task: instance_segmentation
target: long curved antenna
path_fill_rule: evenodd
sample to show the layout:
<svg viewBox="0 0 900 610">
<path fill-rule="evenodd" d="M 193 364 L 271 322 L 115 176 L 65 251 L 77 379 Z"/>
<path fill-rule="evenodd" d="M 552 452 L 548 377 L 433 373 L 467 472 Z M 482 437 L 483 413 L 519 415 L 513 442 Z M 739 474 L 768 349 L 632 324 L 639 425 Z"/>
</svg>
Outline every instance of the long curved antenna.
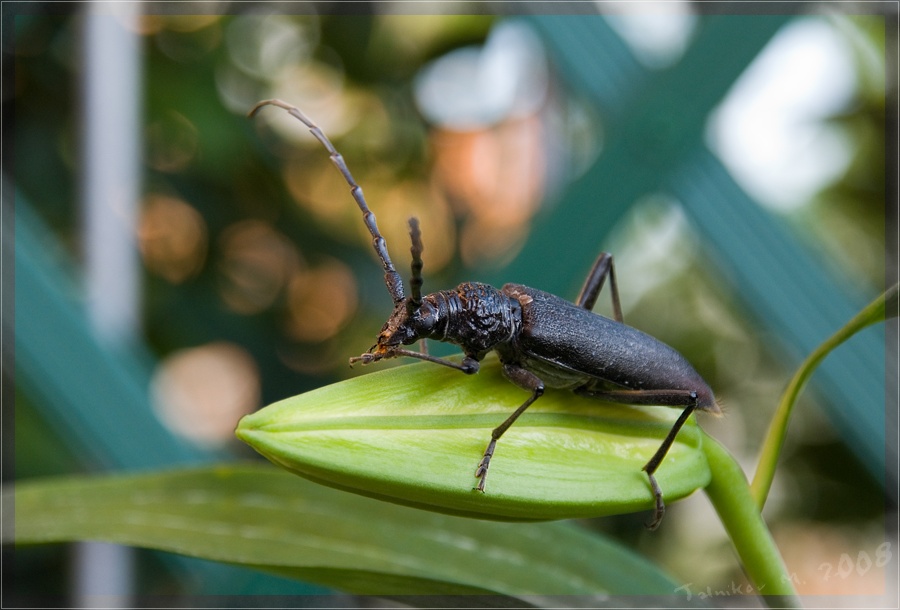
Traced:
<svg viewBox="0 0 900 610">
<path fill-rule="evenodd" d="M 423 266 L 423 262 L 421 256 L 424 248 L 417 218 L 413 217 L 409 220 L 411 245 L 410 251 L 412 256 L 410 285 L 411 295 L 408 303 L 411 312 L 417 309 L 421 306 L 421 289 L 423 282 L 422 272 Z"/>
<path fill-rule="evenodd" d="M 401 278 L 394 267 L 387 250 L 386 243 L 377 226 L 375 215 L 369 208 L 364 197 L 362 189 L 354 180 L 342 156 L 319 127 L 296 107 L 278 99 L 271 99 L 258 102 L 249 112 L 248 116 L 252 118 L 263 106 L 272 105 L 283 109 L 306 125 L 310 132 L 329 152 L 331 160 L 343 176 L 350 187 L 350 191 L 363 215 L 365 224 L 373 238 L 373 246 L 382 264 L 384 274 L 385 284 L 395 305 L 404 300 L 405 296 Z"/>
</svg>

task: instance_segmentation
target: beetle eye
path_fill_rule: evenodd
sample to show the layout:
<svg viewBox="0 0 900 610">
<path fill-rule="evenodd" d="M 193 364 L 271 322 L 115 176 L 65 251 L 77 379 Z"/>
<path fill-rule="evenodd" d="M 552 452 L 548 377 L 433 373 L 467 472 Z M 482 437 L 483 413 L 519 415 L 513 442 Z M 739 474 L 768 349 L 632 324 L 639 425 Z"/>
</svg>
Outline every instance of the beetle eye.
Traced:
<svg viewBox="0 0 900 610">
<path fill-rule="evenodd" d="M 414 324 L 417 330 L 421 333 L 426 333 L 432 329 L 436 322 L 435 309 L 426 303 L 424 303 L 416 312 L 414 318 Z"/>
</svg>

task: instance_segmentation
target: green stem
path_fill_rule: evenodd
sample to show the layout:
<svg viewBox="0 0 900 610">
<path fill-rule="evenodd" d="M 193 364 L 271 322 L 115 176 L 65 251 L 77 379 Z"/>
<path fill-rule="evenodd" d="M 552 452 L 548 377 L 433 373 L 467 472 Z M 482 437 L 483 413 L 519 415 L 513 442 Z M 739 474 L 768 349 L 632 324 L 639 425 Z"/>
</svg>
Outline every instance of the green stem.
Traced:
<svg viewBox="0 0 900 610">
<path fill-rule="evenodd" d="M 704 434 L 703 448 L 708 460 L 713 479 L 705 490 L 720 518 L 742 563 L 747 576 L 766 604 L 773 608 L 800 608 L 800 603 L 781 556 L 755 503 L 744 472 L 733 458 L 717 441 Z"/>
<path fill-rule="evenodd" d="M 817 366 L 830 352 L 857 332 L 868 326 L 884 320 L 888 308 L 892 316 L 896 315 L 898 292 L 899 285 L 895 285 L 862 310 L 844 326 L 810 354 L 799 368 L 787 386 L 767 432 L 761 451 L 758 465 L 751 487 L 754 500 L 760 512 L 764 506 L 771 486 L 781 449 L 786 435 L 789 418 L 799 395 Z"/>
</svg>

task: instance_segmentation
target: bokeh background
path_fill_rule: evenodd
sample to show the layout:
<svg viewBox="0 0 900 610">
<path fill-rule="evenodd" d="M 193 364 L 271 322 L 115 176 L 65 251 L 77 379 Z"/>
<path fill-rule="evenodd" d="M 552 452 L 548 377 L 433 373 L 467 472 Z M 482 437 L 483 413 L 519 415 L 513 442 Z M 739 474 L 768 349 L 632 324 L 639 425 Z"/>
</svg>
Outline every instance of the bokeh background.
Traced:
<svg viewBox="0 0 900 610">
<path fill-rule="evenodd" d="M 700 422 L 753 472 L 758 447 L 781 391 L 803 357 L 896 279 L 896 15 L 849 13 L 861 5 L 785 4 L 781 14 L 736 14 L 734 5 L 710 3 L 531 5 L 449 3 L 419 7 L 385 4 L 338 4 L 3 4 L 3 480 L 75 472 L 141 469 L 256 456 L 232 438 L 238 418 L 270 402 L 365 372 L 346 363 L 372 344 L 391 306 L 360 214 L 328 156 L 300 123 L 273 107 L 249 121 L 245 113 L 258 100 L 277 97 L 296 104 L 317 121 L 343 154 L 377 216 L 398 270 L 408 275 L 407 217 L 421 218 L 426 290 L 446 289 L 461 281 L 522 282 L 572 299 L 600 250 L 614 252 L 625 321 L 680 349 L 715 389 L 727 414 Z M 894 537 L 896 481 L 896 326 L 870 328 L 830 357 L 796 410 L 766 514 L 800 592 L 846 606 L 858 601 L 837 595 L 896 595 Z M 16 551 L 15 591 L 24 595 L 61 595 L 75 604 L 93 594 L 174 596 L 321 593 L 322 589 L 158 553 L 89 544 Z M 643 531 L 644 514 L 585 522 L 637 548 L 680 579 L 730 586 L 744 581 L 706 498 L 699 494 L 670 508 L 662 531 Z M 596 309 L 611 311 L 605 293 Z"/>
</svg>

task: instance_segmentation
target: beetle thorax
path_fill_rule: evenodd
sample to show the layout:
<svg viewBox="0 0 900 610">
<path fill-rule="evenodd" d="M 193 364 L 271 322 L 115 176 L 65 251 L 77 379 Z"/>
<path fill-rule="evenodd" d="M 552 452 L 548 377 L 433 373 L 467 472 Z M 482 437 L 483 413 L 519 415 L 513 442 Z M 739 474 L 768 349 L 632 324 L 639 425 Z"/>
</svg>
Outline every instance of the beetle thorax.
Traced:
<svg viewBox="0 0 900 610">
<path fill-rule="evenodd" d="M 510 298 L 494 287 L 481 283 L 467 282 L 461 284 L 454 289 L 431 294 L 426 299 L 431 301 L 439 313 L 437 317 L 439 321 L 432 330 L 430 338 L 460 345 L 466 354 L 479 355 L 514 338 L 521 328 L 521 307 L 518 301 Z"/>
</svg>

